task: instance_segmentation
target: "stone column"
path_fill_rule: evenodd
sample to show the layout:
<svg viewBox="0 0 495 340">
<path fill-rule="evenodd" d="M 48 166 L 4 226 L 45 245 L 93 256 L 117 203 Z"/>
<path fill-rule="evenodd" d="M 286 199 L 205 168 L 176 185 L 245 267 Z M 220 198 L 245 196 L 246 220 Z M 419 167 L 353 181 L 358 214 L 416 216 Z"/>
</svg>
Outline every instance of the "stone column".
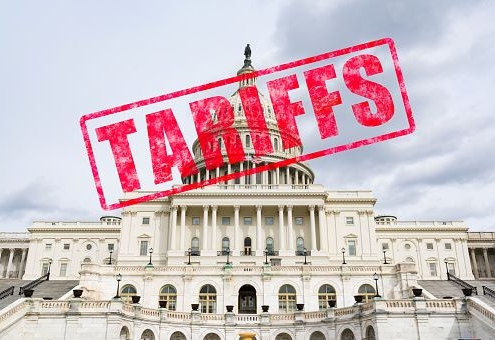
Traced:
<svg viewBox="0 0 495 340">
<path fill-rule="evenodd" d="M 237 256 L 237 252 L 239 249 L 238 239 L 239 231 L 239 213 L 240 207 L 239 205 L 235 205 L 234 208 L 234 251 Z"/>
<path fill-rule="evenodd" d="M 177 206 L 173 206 L 171 207 L 172 211 L 172 217 L 170 221 L 170 245 L 168 249 L 173 250 L 177 249 L 176 240 L 176 231 L 177 225 L 176 227 L 177 221 Z"/>
<path fill-rule="evenodd" d="M 208 216 L 209 206 L 207 205 L 203 205 L 203 222 L 202 241 L 202 251 L 204 251 L 208 249 Z"/>
<path fill-rule="evenodd" d="M 212 214 L 212 236 L 210 246 L 211 249 L 215 250 L 217 246 L 217 208 L 219 208 L 215 205 L 213 205 L 211 206 Z"/>
<path fill-rule="evenodd" d="M 286 167 L 286 183 L 284 184 L 292 184 L 290 180 L 290 174 L 289 167 Z"/>
<path fill-rule="evenodd" d="M 326 239 L 326 232 L 327 228 L 326 223 L 326 217 L 325 206 L 323 205 L 319 205 L 318 207 L 319 227 L 320 249 L 320 250 L 327 251 L 328 251 L 328 242 Z"/>
<path fill-rule="evenodd" d="M 6 278 L 9 278 L 9 274 L 12 264 L 12 262 L 15 250 L 15 249 L 10 248 L 12 249 L 9 249 L 10 253 L 9 254 L 9 258 L 7 268 L 6 274 Z"/>
<path fill-rule="evenodd" d="M 280 182 L 280 171 L 279 169 L 281 168 L 276 168 L 275 171 L 275 181 L 272 181 L 275 183 L 272 183 L 278 185 Z"/>
<path fill-rule="evenodd" d="M 487 274 L 487 277 L 490 278 L 492 277 L 491 273 L 491 269 L 490 266 L 487 251 L 487 247 L 483 248 L 483 254 L 485 265 L 486 270 Z"/>
<path fill-rule="evenodd" d="M 287 221 L 288 239 L 288 249 L 292 251 L 296 250 L 295 249 L 294 238 L 293 221 L 292 210 L 293 206 L 291 205 L 287 205 Z"/>
<path fill-rule="evenodd" d="M 259 256 L 262 254 L 262 237 L 261 239 L 262 233 L 261 225 L 262 221 L 262 213 L 261 215 L 262 210 L 262 206 L 260 205 L 256 205 L 256 224 L 257 228 L 256 237 L 256 251 L 257 251 L 256 255 Z"/>
<path fill-rule="evenodd" d="M 279 249 L 281 250 L 285 250 L 285 242 L 284 223 L 284 218 L 283 214 L 284 210 L 284 206 L 283 205 L 279 205 L 278 207 L 279 217 L 279 245 L 280 243 Z"/>
<path fill-rule="evenodd" d="M 314 205 L 310 205 L 309 207 L 310 217 L 310 222 L 311 242 L 311 249 L 313 252 L 317 251 L 316 237 L 315 220 L 315 212 L 314 214 L 315 207 Z"/>
<path fill-rule="evenodd" d="M 298 185 L 299 183 L 298 177 L 298 173 L 299 173 L 297 169 L 295 169 L 295 184 Z"/>
<path fill-rule="evenodd" d="M 473 272 L 475 279 L 479 279 L 479 275 L 477 263 L 476 261 L 475 248 L 470 248 L 470 252 L 471 260 L 473 268 Z"/>
<path fill-rule="evenodd" d="M 18 278 L 21 279 L 22 277 L 25 266 L 27 251 L 29 249 L 25 248 L 23 250 L 22 248 L 22 253 L 21 260 L 19 265 L 19 269 Z"/>
<path fill-rule="evenodd" d="M 180 250 L 185 250 L 185 230 L 186 218 L 186 214 L 187 206 L 183 205 L 180 206 L 181 210 L 181 220 L 180 239 Z"/>
<path fill-rule="evenodd" d="M 4 248 L 0 248 L 0 270 L 1 268 L 0 274 L 0 278 L 3 278 L 3 269 L 5 269 L 1 267 L 2 265 L 1 260 L 3 249 Z"/>
</svg>

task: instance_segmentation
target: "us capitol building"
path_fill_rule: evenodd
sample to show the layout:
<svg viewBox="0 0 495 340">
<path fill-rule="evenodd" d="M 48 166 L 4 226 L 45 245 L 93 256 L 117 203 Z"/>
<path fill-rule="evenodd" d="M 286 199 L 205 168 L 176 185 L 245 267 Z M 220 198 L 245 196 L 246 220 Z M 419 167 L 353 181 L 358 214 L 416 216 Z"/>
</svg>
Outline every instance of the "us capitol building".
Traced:
<svg viewBox="0 0 495 340">
<path fill-rule="evenodd" d="M 0 232 L 0 339 L 124 339 L 221 340 L 238 339 L 240 333 L 252 333 L 260 340 L 402 339 L 495 339 L 495 232 L 473 232 L 461 221 L 400 221 L 394 216 L 375 216 L 376 197 L 368 190 L 328 190 L 314 182 L 315 174 L 307 164 L 299 163 L 124 208 L 120 217 L 106 216 L 95 222 L 34 222 L 25 233 Z M 284 150 L 271 103 L 259 93 L 274 152 L 268 155 L 206 171 L 198 140 L 191 147 L 200 173 L 182 179 L 185 185 L 302 155 L 301 147 Z M 253 153 L 252 138 L 257 131 L 249 132 L 238 90 L 229 99 L 235 114 L 235 125 L 247 154 Z M 248 54 L 238 75 L 255 72 Z M 239 87 L 254 85 L 256 78 L 239 82 Z M 226 160 L 225 146 L 218 139 Z M 132 192 L 124 200 L 140 195 Z"/>
</svg>

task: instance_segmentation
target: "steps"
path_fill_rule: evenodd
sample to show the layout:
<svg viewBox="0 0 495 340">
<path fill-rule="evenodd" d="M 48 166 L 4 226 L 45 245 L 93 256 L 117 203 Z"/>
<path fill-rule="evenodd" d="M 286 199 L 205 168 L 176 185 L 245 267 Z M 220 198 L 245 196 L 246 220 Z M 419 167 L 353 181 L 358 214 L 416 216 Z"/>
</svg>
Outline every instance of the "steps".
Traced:
<svg viewBox="0 0 495 340">
<path fill-rule="evenodd" d="M 452 281 L 442 280 L 418 280 L 418 284 L 424 289 L 430 293 L 437 298 L 442 298 L 447 296 L 454 297 L 463 297 L 462 288 L 461 286 Z M 472 280 L 468 281 L 464 281 L 471 285 L 477 287 L 478 294 L 481 296 L 483 295 L 482 285 L 486 286 L 491 289 L 495 290 L 495 281 L 483 280 Z"/>
<path fill-rule="evenodd" d="M 43 298 L 48 297 L 54 300 L 58 299 L 79 284 L 79 280 L 52 280 L 48 281 L 44 281 L 34 288 L 33 298 Z M 19 295 L 19 287 L 27 284 L 32 281 L 17 280 L 19 281 L 15 285 L 14 295 L 6 297 L 0 301 L 0 310 L 4 308 L 12 303 L 18 299 L 24 297 L 24 295 Z M 15 284 L 10 284 L 11 286 Z M 6 288 L 10 286 L 6 286 Z"/>
<path fill-rule="evenodd" d="M 418 285 L 420 285 L 423 289 L 427 291 L 437 298 L 441 298 L 449 296 L 450 297 L 463 297 L 462 289 L 459 285 L 452 281 L 442 280 L 418 280 Z"/>
</svg>

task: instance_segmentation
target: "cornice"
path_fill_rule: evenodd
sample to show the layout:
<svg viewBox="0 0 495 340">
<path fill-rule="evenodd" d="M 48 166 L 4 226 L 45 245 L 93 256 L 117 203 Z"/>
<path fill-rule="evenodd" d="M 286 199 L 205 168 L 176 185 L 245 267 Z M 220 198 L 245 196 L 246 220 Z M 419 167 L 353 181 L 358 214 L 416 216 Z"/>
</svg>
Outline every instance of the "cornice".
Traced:
<svg viewBox="0 0 495 340">
<path fill-rule="evenodd" d="M 382 227 L 377 227 L 375 228 L 376 232 L 412 232 L 410 231 L 419 232 L 444 232 L 448 231 L 463 232 L 467 232 L 469 229 L 466 227 L 456 227 L 438 228 L 437 226 L 427 227 L 417 227 L 413 226 L 409 227 L 405 227 L 401 226 L 403 227 L 390 227 L 386 228 Z"/>
<path fill-rule="evenodd" d="M 40 233 L 49 232 L 120 232 L 121 228 L 107 228 L 109 227 L 103 228 L 90 228 L 78 227 L 60 228 L 62 227 L 56 228 L 51 227 L 49 228 L 41 228 L 34 227 L 26 229 L 32 234 L 34 232 Z"/>
</svg>

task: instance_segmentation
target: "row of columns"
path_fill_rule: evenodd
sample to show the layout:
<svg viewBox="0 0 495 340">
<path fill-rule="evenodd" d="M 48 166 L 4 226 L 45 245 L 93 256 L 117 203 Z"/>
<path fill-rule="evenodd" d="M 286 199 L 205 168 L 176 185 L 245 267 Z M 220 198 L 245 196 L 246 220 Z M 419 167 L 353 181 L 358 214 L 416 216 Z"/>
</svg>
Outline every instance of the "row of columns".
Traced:
<svg viewBox="0 0 495 340">
<path fill-rule="evenodd" d="M 284 168 L 278 168 L 271 170 L 266 170 L 261 173 L 261 183 L 257 184 L 267 184 L 276 185 L 281 184 L 306 185 L 311 184 L 310 176 L 296 168 L 286 167 Z M 226 169 L 226 174 L 220 174 L 224 168 L 215 168 L 215 174 L 210 175 L 210 171 L 205 169 L 200 169 L 198 173 L 187 177 L 186 184 L 199 183 L 205 180 L 209 180 L 210 178 L 217 178 L 224 175 L 229 175 L 234 173 L 232 165 L 228 162 Z M 251 175 L 240 177 L 239 184 L 256 184 L 256 173 L 251 174 Z M 248 161 L 246 169 L 244 169 L 244 162 L 239 163 L 239 164 L 239 172 L 246 170 L 253 169 L 257 167 L 256 163 Z M 235 184 L 235 179 L 230 179 L 227 184 Z M 281 181 L 281 173 L 285 174 L 285 181 Z M 294 177 L 292 178 L 290 169 L 293 169 Z M 271 175 L 271 184 L 268 179 Z"/>
<path fill-rule="evenodd" d="M 476 249 L 480 249 L 481 248 L 469 248 L 470 252 L 471 261 L 473 268 L 473 273 L 476 279 L 479 279 L 480 275 L 479 274 L 478 265 L 476 257 Z M 488 256 L 488 250 L 487 246 L 482 248 L 483 253 L 484 267 L 486 271 L 486 277 L 488 278 L 492 278 L 493 276 L 491 272 L 491 268 Z"/>
<path fill-rule="evenodd" d="M 170 233 L 170 250 L 184 250 L 188 248 L 185 237 L 186 231 L 186 217 L 187 205 L 171 206 Z M 283 251 L 288 250 L 295 250 L 293 223 L 292 205 L 278 205 L 278 248 Z M 218 206 L 214 205 L 203 205 L 202 231 L 201 242 L 201 250 L 215 250 L 219 245 L 214 244 L 217 239 L 217 214 Z M 316 222 L 315 215 L 315 205 L 308 205 L 310 228 L 310 248 L 312 251 L 323 250 L 327 250 L 325 239 L 326 223 L 325 209 L 323 205 L 318 206 L 319 228 L 319 236 L 322 249 L 317 248 Z M 261 255 L 265 248 L 265 242 L 262 238 L 262 205 L 256 205 L 256 247 L 257 255 Z M 234 205 L 234 222 L 233 247 L 232 251 L 236 252 L 241 250 L 240 239 L 240 205 Z M 180 225 L 177 224 L 178 210 L 180 210 Z M 211 211 L 211 227 L 208 223 L 210 209 Z M 178 227 L 180 228 L 179 235 L 179 242 L 177 242 L 177 231 Z M 287 218 L 287 224 L 284 223 Z"/>
<path fill-rule="evenodd" d="M 20 261 L 17 266 L 18 270 L 17 275 L 16 273 L 15 278 L 22 278 L 23 272 L 25 268 L 26 263 L 26 259 L 28 248 L 10 248 L 6 249 L 0 248 L 0 262 L 2 259 L 3 250 L 8 250 L 9 254 L 6 269 L 4 266 L 0 274 L 0 278 L 11 278 L 10 274 L 13 267 L 13 261 L 16 250 L 22 251 L 21 257 Z"/>
</svg>

